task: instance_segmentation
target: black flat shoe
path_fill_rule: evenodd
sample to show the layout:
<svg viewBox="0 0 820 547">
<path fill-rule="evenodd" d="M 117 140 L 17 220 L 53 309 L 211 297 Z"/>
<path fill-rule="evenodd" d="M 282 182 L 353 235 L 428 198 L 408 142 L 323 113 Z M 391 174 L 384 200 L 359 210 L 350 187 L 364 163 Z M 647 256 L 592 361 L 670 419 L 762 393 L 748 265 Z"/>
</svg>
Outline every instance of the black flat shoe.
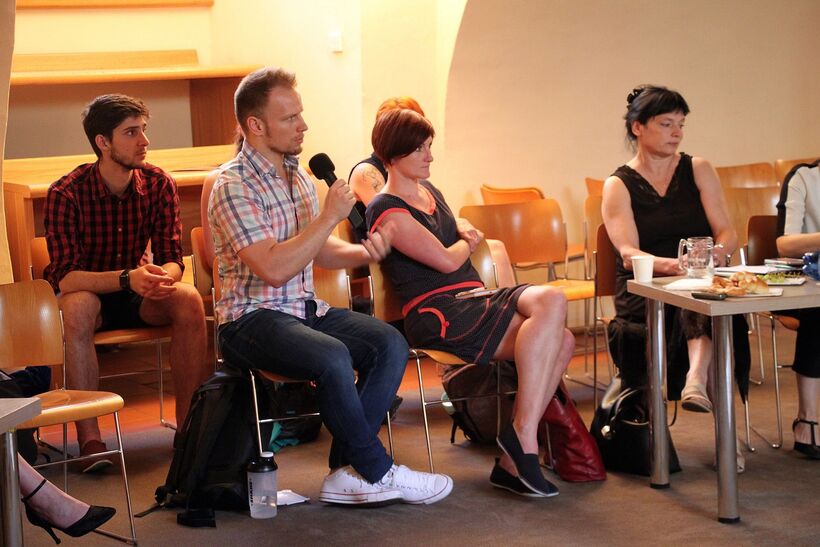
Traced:
<svg viewBox="0 0 820 547">
<path fill-rule="evenodd" d="M 546 497 L 557 495 L 558 491 L 556 486 L 545 479 L 541 471 L 538 454 L 528 454 L 524 453 L 512 424 L 511 421 L 497 438 L 497 444 L 513 461 L 518 472 L 518 479 L 528 488 L 532 491 Z"/>
<path fill-rule="evenodd" d="M 794 450 L 803 454 L 810 459 L 816 460 L 820 460 L 820 448 L 817 444 L 814 428 L 818 426 L 818 422 L 801 419 L 795 419 L 792 428 L 794 432 L 799 422 L 810 425 L 811 437 L 811 444 L 799 442 L 795 440 L 794 445 Z"/>
<path fill-rule="evenodd" d="M 84 516 L 66 528 L 61 528 L 49 522 L 36 511 L 27 501 L 38 492 L 48 480 L 44 479 L 31 493 L 21 499 L 25 506 L 27 518 L 31 524 L 43 528 L 52 538 L 59 545 L 61 541 L 56 534 L 53 529 L 56 529 L 72 537 L 80 537 L 94 530 L 112 518 L 116 512 L 115 508 L 96 506 L 91 506 Z"/>
<path fill-rule="evenodd" d="M 550 497 L 539 493 L 535 492 L 527 487 L 518 477 L 514 476 L 501 467 L 499 463 L 499 458 L 495 458 L 495 463 L 490 476 L 490 481 L 493 486 L 522 496 L 535 498 Z M 554 495 L 559 494 L 556 488 Z"/>
</svg>

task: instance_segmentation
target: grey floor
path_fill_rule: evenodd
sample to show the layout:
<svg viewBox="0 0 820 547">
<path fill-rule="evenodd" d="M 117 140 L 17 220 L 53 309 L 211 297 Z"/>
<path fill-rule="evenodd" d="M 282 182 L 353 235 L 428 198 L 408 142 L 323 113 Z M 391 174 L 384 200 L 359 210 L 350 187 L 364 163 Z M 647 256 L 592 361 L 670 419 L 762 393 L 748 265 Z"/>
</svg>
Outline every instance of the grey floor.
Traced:
<svg viewBox="0 0 820 547">
<path fill-rule="evenodd" d="M 431 413 L 436 470 L 452 475 L 456 485 L 451 496 L 432 506 L 396 505 L 378 509 L 351 509 L 326 506 L 318 501 L 281 508 L 278 516 L 270 520 L 253 520 L 246 514 L 218 512 L 216 529 L 193 529 L 177 526 L 175 511 L 159 511 L 136 521 L 140 545 L 497 545 L 683 545 L 819 545 L 820 515 L 816 498 L 820 488 L 820 463 L 803 459 L 793 452 L 789 426 L 796 412 L 794 374 L 784 370 L 780 374 L 787 442 L 783 449 L 773 450 L 755 435 L 753 453 L 746 451 L 747 471 L 739 477 L 740 523 L 731 525 L 717 523 L 717 476 L 713 469 L 714 431 L 711 415 L 681 412 L 671 431 L 684 471 L 673 475 L 670 490 L 650 490 L 647 478 L 613 473 L 601 483 L 571 484 L 552 476 L 562 493 L 552 499 L 525 499 L 491 488 L 488 479 L 496 449 L 466 442 L 449 443 L 450 418 L 436 408 Z M 172 432 L 154 425 L 130 429 L 126 420 L 125 437 L 128 470 L 136 512 L 151 506 L 154 488 L 164 482 L 171 455 Z M 280 488 L 288 488 L 316 500 L 324 473 L 329 436 L 324 430 L 317 442 L 283 450 L 278 456 Z M 394 424 L 398 462 L 421 469 L 426 463 L 417 391 L 403 390 L 405 401 Z M 93 503 L 123 507 L 119 477 L 113 472 L 97 477 L 70 475 L 70 492 Z M 764 384 L 751 390 L 753 420 L 765 433 L 774 434 L 774 391 L 768 366 Z M 591 389 L 571 384 L 572 394 L 588 424 L 592 413 Z M 50 539 L 40 530 L 24 524 L 26 545 L 50 545 Z M 67 543 L 90 545 L 114 545 L 114 541 L 93 534 L 81 540 L 63 539 Z M 789 333 L 782 333 L 781 353 L 788 362 L 793 342 Z M 125 531 L 126 522 L 122 508 L 111 527 Z M 738 429 L 743 437 L 743 408 L 737 403 Z M 582 364 L 573 364 L 573 375 L 583 375 Z M 430 392 L 431 396 L 441 391 L 436 385 Z"/>
</svg>

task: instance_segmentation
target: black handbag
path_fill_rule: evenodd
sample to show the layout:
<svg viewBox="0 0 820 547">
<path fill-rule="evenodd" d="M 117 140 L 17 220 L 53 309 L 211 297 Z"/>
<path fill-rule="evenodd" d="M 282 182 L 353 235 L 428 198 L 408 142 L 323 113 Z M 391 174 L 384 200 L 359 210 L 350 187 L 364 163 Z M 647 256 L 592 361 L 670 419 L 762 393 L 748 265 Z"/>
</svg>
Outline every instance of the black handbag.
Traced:
<svg viewBox="0 0 820 547">
<path fill-rule="evenodd" d="M 651 474 L 650 449 L 650 427 L 647 409 L 644 403 L 646 388 L 629 388 L 622 390 L 620 379 L 615 377 L 607 390 L 591 424 L 590 431 L 598 446 L 606 469 L 610 471 L 619 471 L 647 476 Z M 674 473 L 682 470 L 667 425 L 667 436 L 669 440 L 669 472 Z"/>
</svg>

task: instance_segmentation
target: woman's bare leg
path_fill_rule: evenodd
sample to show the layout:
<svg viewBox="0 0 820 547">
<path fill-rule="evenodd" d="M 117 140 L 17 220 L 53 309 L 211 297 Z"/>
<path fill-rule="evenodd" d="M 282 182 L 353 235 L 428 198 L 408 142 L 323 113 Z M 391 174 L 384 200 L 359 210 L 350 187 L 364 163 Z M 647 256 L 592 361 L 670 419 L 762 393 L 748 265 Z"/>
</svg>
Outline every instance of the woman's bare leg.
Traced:
<svg viewBox="0 0 820 547">
<path fill-rule="evenodd" d="M 67 527 L 81 519 L 89 511 L 89 505 L 68 495 L 48 481 L 28 501 L 34 510 L 47 521 L 61 528 Z M 43 482 L 43 477 L 22 458 L 18 455 L 19 478 L 21 494 L 24 497 L 34 491 Z"/>
<path fill-rule="evenodd" d="M 518 373 L 518 389 L 513 411 L 513 426 L 524 453 L 538 453 L 537 433 L 539 424 L 547 405 L 552 397 L 572 356 L 574 345 L 574 337 L 564 326 L 567 308 L 566 298 L 561 291 L 550 287 L 535 286 L 525 289 L 518 301 L 518 312 L 509 326 L 494 356 L 500 359 L 514 359 Z M 506 455 L 501 460 L 502 468 L 517 476 L 514 464 Z"/>
</svg>

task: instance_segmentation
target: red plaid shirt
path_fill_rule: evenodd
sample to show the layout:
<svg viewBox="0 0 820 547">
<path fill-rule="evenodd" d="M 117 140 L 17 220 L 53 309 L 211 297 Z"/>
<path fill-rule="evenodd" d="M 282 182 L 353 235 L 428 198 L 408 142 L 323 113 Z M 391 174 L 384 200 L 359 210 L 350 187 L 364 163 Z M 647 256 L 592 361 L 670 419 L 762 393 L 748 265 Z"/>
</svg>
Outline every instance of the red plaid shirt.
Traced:
<svg viewBox="0 0 820 547">
<path fill-rule="evenodd" d="M 181 223 L 179 213 L 179 201 L 174 180 L 160 168 L 147 164 L 143 168 L 133 170 L 132 182 L 121 199 L 113 195 L 104 184 L 97 163 L 80 165 L 70 173 L 51 185 L 48 192 L 45 208 L 45 227 L 51 264 L 45 270 L 45 277 L 57 292 L 60 280 L 72 271 L 100 272 L 136 268 L 150 240 L 155 264 L 162 265 L 173 261 L 183 268 L 181 243 Z"/>
</svg>

